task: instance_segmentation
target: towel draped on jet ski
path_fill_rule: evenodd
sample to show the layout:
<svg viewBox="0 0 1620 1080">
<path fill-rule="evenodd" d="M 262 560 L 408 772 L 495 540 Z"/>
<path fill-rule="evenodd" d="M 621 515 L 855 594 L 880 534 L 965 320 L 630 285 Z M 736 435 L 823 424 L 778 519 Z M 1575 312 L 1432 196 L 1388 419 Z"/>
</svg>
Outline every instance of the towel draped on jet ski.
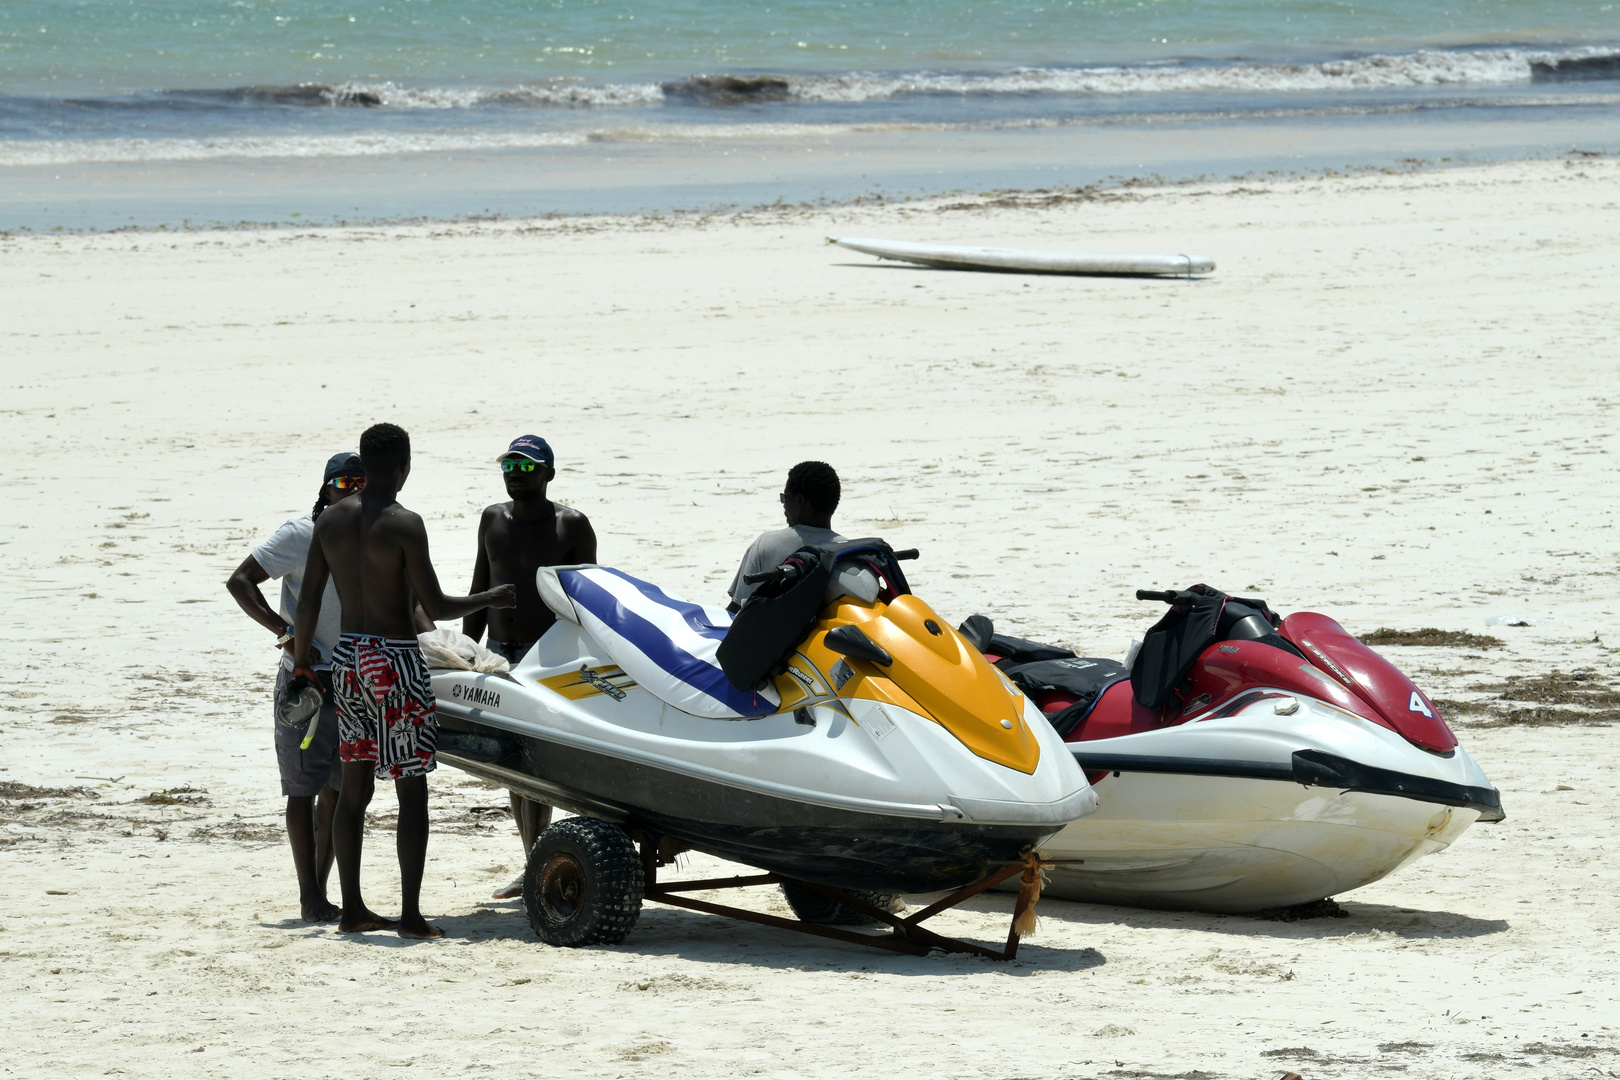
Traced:
<svg viewBox="0 0 1620 1080">
<path fill-rule="evenodd" d="M 1454 736 L 1431 699 L 1394 666 L 1326 616 L 1302 611 L 1279 619 L 1262 600 L 1233 597 L 1199 584 L 1185 591 L 1136 593 L 1171 605 L 1126 665 L 995 633 L 989 619 L 975 615 L 960 630 L 1043 710 L 1095 787 L 1102 807 L 1042 846 L 1051 857 L 1078 860 L 1053 869 L 1050 894 L 1076 900 L 1227 912 L 1245 912 L 1295 905 L 1366 885 L 1452 843 L 1476 821 L 1502 821 L 1501 796 Z"/>
<path fill-rule="evenodd" d="M 683 893 L 738 884 L 782 883 L 799 911 L 820 904 L 823 915 L 854 912 L 890 926 L 892 934 L 875 938 L 819 925 L 810 931 L 917 953 L 932 945 L 1006 957 L 1016 950 L 1017 930 L 1000 953 L 940 938 L 919 925 L 937 910 L 1022 873 L 1018 925 L 1027 929 L 1040 885 L 1035 847 L 1096 807 L 1096 797 L 1061 740 L 1027 696 L 909 590 L 895 553 L 882 540 L 861 540 L 802 551 L 771 572 L 734 620 L 721 609 L 690 603 L 615 569 L 597 566 L 542 568 L 536 585 L 558 621 L 508 673 L 434 672 L 445 762 L 577 815 L 547 828 L 528 855 L 523 896 L 532 926 L 549 943 L 575 945 L 621 941 L 636 921 L 644 898 L 800 929 L 805 925 L 699 901 Z M 765 875 L 724 881 L 660 884 L 656 870 L 688 847 L 762 869 Z M 889 895 L 958 891 L 908 919 L 889 912 Z"/>
</svg>

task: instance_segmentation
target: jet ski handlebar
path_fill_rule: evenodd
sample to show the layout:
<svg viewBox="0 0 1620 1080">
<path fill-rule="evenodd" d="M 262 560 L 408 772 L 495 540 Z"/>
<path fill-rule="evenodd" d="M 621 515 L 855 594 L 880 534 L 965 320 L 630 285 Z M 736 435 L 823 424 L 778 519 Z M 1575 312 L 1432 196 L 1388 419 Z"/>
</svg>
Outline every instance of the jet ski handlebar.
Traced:
<svg viewBox="0 0 1620 1080">
<path fill-rule="evenodd" d="M 893 555 L 896 560 L 914 560 L 919 558 L 919 550 L 915 548 L 909 549 L 894 550 Z"/>
<path fill-rule="evenodd" d="M 1166 603 L 1174 603 L 1178 595 L 1176 591 L 1172 590 L 1155 591 L 1138 589 L 1135 594 L 1138 601 L 1158 601 Z"/>
</svg>

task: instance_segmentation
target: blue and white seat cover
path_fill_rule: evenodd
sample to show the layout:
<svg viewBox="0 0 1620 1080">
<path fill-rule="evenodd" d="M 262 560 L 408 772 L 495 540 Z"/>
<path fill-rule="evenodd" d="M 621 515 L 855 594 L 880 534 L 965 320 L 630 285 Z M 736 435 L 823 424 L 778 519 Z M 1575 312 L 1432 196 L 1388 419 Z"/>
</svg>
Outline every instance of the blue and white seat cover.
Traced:
<svg viewBox="0 0 1620 1080">
<path fill-rule="evenodd" d="M 537 579 L 540 595 L 556 614 L 580 626 L 642 687 L 674 707 L 693 715 L 725 719 L 756 717 L 777 712 L 781 702 L 774 690 L 755 692 L 739 690 L 728 681 L 717 660 L 717 649 L 732 621 L 725 609 L 691 603 L 613 568 L 593 567 L 539 569 Z"/>
</svg>

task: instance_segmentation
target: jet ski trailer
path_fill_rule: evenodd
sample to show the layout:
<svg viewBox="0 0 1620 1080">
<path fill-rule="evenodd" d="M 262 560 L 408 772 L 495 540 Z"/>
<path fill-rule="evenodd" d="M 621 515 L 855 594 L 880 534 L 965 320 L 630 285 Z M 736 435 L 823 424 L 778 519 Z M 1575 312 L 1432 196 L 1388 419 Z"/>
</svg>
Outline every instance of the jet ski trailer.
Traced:
<svg viewBox="0 0 1620 1080">
<path fill-rule="evenodd" d="M 1096 798 L 1063 742 L 1031 701 L 909 590 L 892 549 L 876 539 L 804 551 L 770 577 L 733 621 L 722 609 L 691 604 L 610 567 L 541 568 L 536 586 L 558 621 L 506 674 L 434 671 L 444 762 L 575 815 L 548 827 L 527 857 L 524 902 L 533 927 L 551 945 L 615 944 L 630 931 L 645 899 L 913 954 L 938 948 L 1010 959 L 1040 891 L 1039 844 L 1096 807 Z M 1020 888 L 1013 932 L 1000 950 L 944 938 L 919 925 L 929 917 L 1014 876 Z M 686 895 L 694 891 L 778 883 L 799 913 L 820 906 L 819 921 L 885 923 L 890 934 L 872 935 L 723 906 Z M 660 882 L 657 871 L 689 848 L 759 868 L 758 876 L 686 882 Z M 907 918 L 887 910 L 899 893 L 948 893 Z"/>
</svg>

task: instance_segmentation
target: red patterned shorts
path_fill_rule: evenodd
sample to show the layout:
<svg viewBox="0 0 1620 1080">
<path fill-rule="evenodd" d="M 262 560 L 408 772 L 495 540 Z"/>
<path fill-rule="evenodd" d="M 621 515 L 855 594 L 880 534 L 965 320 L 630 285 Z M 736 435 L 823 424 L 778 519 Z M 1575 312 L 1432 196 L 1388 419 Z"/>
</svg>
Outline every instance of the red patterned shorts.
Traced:
<svg viewBox="0 0 1620 1080">
<path fill-rule="evenodd" d="M 333 691 L 337 706 L 340 756 L 343 761 L 374 761 L 376 778 L 397 780 L 422 775 L 435 770 L 438 727 L 430 677 L 416 639 L 394 639 L 368 635 L 343 634 L 332 652 Z"/>
</svg>

